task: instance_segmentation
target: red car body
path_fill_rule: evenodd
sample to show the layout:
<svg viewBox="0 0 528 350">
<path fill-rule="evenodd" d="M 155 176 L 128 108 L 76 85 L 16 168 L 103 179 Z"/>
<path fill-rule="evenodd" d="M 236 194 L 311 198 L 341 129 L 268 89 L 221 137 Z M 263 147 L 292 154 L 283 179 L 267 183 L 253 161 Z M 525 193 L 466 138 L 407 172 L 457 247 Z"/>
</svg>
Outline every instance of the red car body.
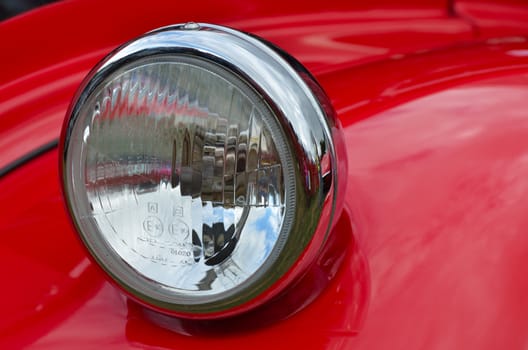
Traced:
<svg viewBox="0 0 528 350">
<path fill-rule="evenodd" d="M 0 295 L 0 348 L 70 349 L 75 348 L 103 348 L 204 349 L 208 348 L 453 349 L 524 349 L 528 343 L 528 214 L 528 4 L 522 1 L 428 0 L 333 2 L 299 1 L 276 4 L 265 0 L 180 2 L 157 0 L 139 2 L 93 0 L 56 3 L 0 23 L 0 215 L 0 274 L 3 280 Z M 347 152 L 348 173 L 339 175 L 346 181 L 345 210 L 335 225 L 331 246 L 319 260 L 317 269 L 288 294 L 262 311 L 237 319 L 200 323 L 159 316 L 127 300 L 119 290 L 110 284 L 79 244 L 67 214 L 60 189 L 56 143 L 71 97 L 91 67 L 117 46 L 151 29 L 190 20 L 225 25 L 249 32 L 278 45 L 303 63 L 326 91 L 343 127 Z"/>
</svg>

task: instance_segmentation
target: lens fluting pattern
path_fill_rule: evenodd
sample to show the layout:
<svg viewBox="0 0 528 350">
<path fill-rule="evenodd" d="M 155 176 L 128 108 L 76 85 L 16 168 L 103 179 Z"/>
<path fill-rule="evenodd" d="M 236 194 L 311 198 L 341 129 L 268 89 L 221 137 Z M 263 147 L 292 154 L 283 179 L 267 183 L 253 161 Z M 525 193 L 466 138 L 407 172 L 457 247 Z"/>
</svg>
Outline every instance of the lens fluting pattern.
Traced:
<svg viewBox="0 0 528 350">
<path fill-rule="evenodd" d="M 141 60 L 116 71 L 91 95 L 79 113 L 81 122 L 75 125 L 73 135 L 83 139 L 78 146 L 72 146 L 73 154 L 79 155 L 79 181 L 84 189 L 78 193 L 78 211 L 89 213 L 79 219 L 79 225 L 87 227 L 86 232 L 100 232 L 106 245 L 127 264 L 145 278 L 178 295 L 215 295 L 229 291 L 264 271 L 263 266 L 270 266 L 285 240 L 289 229 L 284 224 L 287 208 L 287 192 L 294 191 L 286 173 L 289 151 L 273 113 L 260 97 L 239 78 L 210 62 L 182 57 L 160 57 Z"/>
</svg>

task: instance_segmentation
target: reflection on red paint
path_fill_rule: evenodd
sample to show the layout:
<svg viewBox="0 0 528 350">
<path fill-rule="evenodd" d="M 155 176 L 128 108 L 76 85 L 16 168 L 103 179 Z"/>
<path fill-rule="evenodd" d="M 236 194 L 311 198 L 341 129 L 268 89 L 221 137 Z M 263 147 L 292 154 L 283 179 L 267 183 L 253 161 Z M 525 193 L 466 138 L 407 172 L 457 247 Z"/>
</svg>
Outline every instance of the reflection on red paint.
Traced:
<svg viewBox="0 0 528 350">
<path fill-rule="evenodd" d="M 461 18 L 466 18 L 474 24 L 476 35 L 481 38 L 518 38 L 524 36 L 528 29 L 528 3 L 523 0 L 503 0 L 499 1 L 487 0 L 458 0 L 454 2 L 454 10 Z"/>
<path fill-rule="evenodd" d="M 528 99 L 528 74 L 502 74 L 489 79 L 459 86 L 391 108 L 372 117 L 349 126 L 345 131 L 349 149 L 349 186 L 359 191 L 350 203 L 353 212 L 357 212 L 358 231 L 371 269 L 372 283 L 371 303 L 365 326 L 359 337 L 346 343 L 349 347 L 366 348 L 469 348 L 490 349 L 501 347 L 512 349 L 523 347 L 526 342 L 525 324 L 528 307 L 525 296 L 528 289 L 523 267 L 528 260 L 527 221 L 524 212 L 528 205 L 528 120 L 522 106 Z"/>
<path fill-rule="evenodd" d="M 66 319 L 98 289 L 102 282 L 101 278 L 84 254 L 69 223 L 59 190 L 56 166 L 58 162 L 56 152 L 49 152 L 32 162 L 4 176 L 0 182 L 0 211 L 2 218 L 0 225 L 0 273 L 4 280 L 0 302 L 0 309 L 3 315 L 0 319 L 0 348 L 15 348 L 27 346 L 44 335 Z"/>
</svg>

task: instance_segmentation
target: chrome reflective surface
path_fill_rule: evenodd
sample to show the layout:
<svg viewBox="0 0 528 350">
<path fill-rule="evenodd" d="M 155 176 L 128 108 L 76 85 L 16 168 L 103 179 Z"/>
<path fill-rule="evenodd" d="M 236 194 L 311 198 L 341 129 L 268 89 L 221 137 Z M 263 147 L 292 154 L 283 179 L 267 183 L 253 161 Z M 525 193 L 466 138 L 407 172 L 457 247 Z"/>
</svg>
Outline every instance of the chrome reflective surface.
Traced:
<svg viewBox="0 0 528 350">
<path fill-rule="evenodd" d="M 63 132 L 63 177 L 66 200 L 81 237 L 93 255 L 114 279 L 137 299 L 160 308 L 183 313 L 206 313 L 224 311 L 247 303 L 289 273 L 292 280 L 310 263 L 324 241 L 333 215 L 336 166 L 331 134 L 332 121 L 328 120 L 314 93 L 292 65 L 291 60 L 255 38 L 226 28 L 208 25 L 187 24 L 154 31 L 118 49 L 90 73 L 75 99 Z M 289 271 L 296 261 L 300 269 Z M 313 85 L 307 73 L 299 71 Z M 304 261 L 298 262 L 304 252 Z"/>
</svg>

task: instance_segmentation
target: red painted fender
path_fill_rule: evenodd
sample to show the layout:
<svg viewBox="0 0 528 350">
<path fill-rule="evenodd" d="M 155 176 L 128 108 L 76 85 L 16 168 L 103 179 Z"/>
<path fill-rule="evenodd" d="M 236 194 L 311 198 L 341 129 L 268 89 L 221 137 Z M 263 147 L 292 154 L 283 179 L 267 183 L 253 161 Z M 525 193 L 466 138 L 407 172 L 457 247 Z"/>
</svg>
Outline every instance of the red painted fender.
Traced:
<svg viewBox="0 0 528 350">
<path fill-rule="evenodd" d="M 245 30 L 278 44 L 308 67 L 328 94 L 344 129 L 348 167 L 344 213 L 336 224 L 338 253 L 322 257 L 323 274 L 313 276 L 302 294 L 290 296 L 292 305 L 302 304 L 303 308 L 284 320 L 270 308 L 267 325 L 248 316 L 243 323 L 228 323 L 217 328 L 157 316 L 128 301 L 85 256 L 69 223 L 59 189 L 57 150 L 53 149 L 6 171 L 0 179 L 0 274 L 4 279 L 0 302 L 0 348 L 100 348 L 284 348 L 288 347 L 369 349 L 524 348 L 528 338 L 525 326 L 528 319 L 528 283 L 523 268 L 528 262 L 528 221 L 524 212 L 528 205 L 528 120 L 525 107 L 528 100 L 528 44 L 521 27 L 502 38 L 500 28 L 489 26 L 485 36 L 477 34 L 468 19 L 452 15 L 441 1 L 410 1 L 393 6 L 386 0 L 375 4 L 339 2 L 333 5 L 311 2 L 278 7 L 258 0 L 242 5 L 235 0 L 207 6 L 159 1 L 144 4 L 96 1 L 58 3 L 0 24 L 0 37 L 4 40 L 0 63 L 0 169 L 6 169 L 31 151 L 56 139 L 70 98 L 89 68 L 117 45 L 141 33 L 163 25 L 191 20 L 213 22 Z M 322 284 L 327 287 L 314 299 L 312 291 Z"/>
</svg>

